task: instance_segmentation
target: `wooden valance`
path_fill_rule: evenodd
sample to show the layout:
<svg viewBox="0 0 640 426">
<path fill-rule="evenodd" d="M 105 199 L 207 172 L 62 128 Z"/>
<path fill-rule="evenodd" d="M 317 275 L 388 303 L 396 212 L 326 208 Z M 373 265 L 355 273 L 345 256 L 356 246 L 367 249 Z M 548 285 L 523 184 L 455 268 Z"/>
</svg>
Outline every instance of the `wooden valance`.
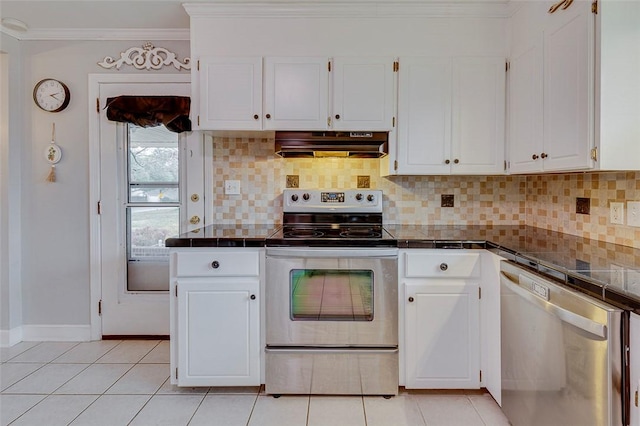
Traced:
<svg viewBox="0 0 640 426">
<path fill-rule="evenodd" d="M 143 127 L 152 127 L 164 124 L 167 129 L 177 133 L 187 131 L 191 131 L 192 125 L 189 118 L 190 106 L 190 98 L 179 96 L 128 96 L 125 95 L 107 99 L 107 118 L 112 121 L 131 123 Z"/>
</svg>

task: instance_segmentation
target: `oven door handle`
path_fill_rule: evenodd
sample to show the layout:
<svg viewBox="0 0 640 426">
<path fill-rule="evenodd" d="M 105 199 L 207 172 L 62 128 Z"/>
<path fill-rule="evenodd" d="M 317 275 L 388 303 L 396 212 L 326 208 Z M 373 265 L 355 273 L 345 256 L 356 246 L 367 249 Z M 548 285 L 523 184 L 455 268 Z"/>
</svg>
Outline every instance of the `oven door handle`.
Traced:
<svg viewBox="0 0 640 426">
<path fill-rule="evenodd" d="M 347 258 L 373 258 L 398 257 L 398 248 L 351 248 L 347 249 L 337 248 L 302 248 L 298 247 L 290 248 L 267 248 L 266 253 L 268 257 L 306 258 Z"/>
<path fill-rule="evenodd" d="M 293 348 L 281 347 L 273 348 L 267 347 L 264 352 L 278 354 L 296 354 L 307 353 L 320 354 L 318 353 L 327 354 L 354 353 L 367 354 L 387 354 L 398 353 L 399 349 L 397 348 L 379 348 L 375 347 L 367 348 L 355 348 L 351 347 L 335 348 L 311 347 L 306 348 L 298 347 Z"/>
</svg>

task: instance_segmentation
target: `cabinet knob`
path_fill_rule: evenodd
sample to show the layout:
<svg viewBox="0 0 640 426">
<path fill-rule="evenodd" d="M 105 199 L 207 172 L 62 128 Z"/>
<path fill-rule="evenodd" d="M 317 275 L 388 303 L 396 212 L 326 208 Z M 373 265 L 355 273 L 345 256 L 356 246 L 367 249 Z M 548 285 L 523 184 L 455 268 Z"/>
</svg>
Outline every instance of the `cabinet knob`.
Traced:
<svg viewBox="0 0 640 426">
<path fill-rule="evenodd" d="M 544 159 L 548 157 L 548 156 L 547 154 L 543 152 L 542 154 L 541 152 L 541 158 Z"/>
<path fill-rule="evenodd" d="M 256 295 L 252 294 L 250 297 L 251 300 L 255 300 L 256 299 Z"/>
<path fill-rule="evenodd" d="M 220 264 L 218 261 L 213 261 L 211 264 L 212 268 L 215 269 L 219 268 Z"/>
<path fill-rule="evenodd" d="M 445 164 L 450 164 L 450 160 L 448 159 L 446 159 L 445 162 Z"/>
<path fill-rule="evenodd" d="M 258 120 L 259 119 L 259 115 L 258 114 L 254 114 L 253 118 L 255 119 L 253 120 Z"/>
<path fill-rule="evenodd" d="M 445 263 L 441 263 L 439 266 L 439 267 L 441 271 L 445 271 L 448 270 L 448 265 Z"/>
<path fill-rule="evenodd" d="M 533 153 L 532 158 L 533 160 L 537 160 L 539 157 L 538 155 L 534 154 Z"/>
<path fill-rule="evenodd" d="M 272 118 L 271 117 L 271 114 L 266 114 L 265 118 L 266 117 L 268 119 Z"/>
<path fill-rule="evenodd" d="M 454 164 L 459 164 L 460 160 L 459 162 L 459 159 L 454 159 Z"/>
<path fill-rule="evenodd" d="M 196 225 L 200 222 L 200 217 L 195 215 L 191 217 L 189 221 L 191 224 Z"/>
<path fill-rule="evenodd" d="M 340 119 L 340 115 L 338 114 L 336 114 L 335 117 L 336 120 L 339 120 Z"/>
<path fill-rule="evenodd" d="M 413 302 L 414 300 L 414 298 L 413 297 L 409 297 L 408 300 L 409 302 Z"/>
</svg>

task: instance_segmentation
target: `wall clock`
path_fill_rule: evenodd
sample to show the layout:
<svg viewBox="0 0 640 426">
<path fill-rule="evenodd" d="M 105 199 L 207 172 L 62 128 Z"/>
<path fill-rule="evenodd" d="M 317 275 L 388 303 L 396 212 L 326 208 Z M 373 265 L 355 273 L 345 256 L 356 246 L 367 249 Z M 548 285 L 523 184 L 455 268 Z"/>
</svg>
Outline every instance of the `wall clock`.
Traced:
<svg viewBox="0 0 640 426">
<path fill-rule="evenodd" d="M 48 78 L 40 81 L 34 86 L 33 97 L 34 101 L 42 110 L 50 112 L 59 112 L 63 110 L 68 106 L 70 99 L 70 92 L 67 86 L 63 83 L 57 80 Z"/>
</svg>

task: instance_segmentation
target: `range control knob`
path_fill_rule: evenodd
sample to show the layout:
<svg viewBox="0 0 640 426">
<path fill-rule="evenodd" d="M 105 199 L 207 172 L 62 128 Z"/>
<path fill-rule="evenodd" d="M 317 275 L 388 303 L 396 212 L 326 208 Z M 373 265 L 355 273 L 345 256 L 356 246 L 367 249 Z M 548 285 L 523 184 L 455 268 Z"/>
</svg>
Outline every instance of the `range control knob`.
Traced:
<svg viewBox="0 0 640 426">
<path fill-rule="evenodd" d="M 293 194 L 291 195 L 291 199 L 293 202 L 297 202 L 299 197 L 298 196 L 297 194 Z"/>
<path fill-rule="evenodd" d="M 372 202 L 374 201 L 374 195 L 371 194 L 367 196 L 367 201 Z"/>
<path fill-rule="evenodd" d="M 311 198 L 310 197 L 309 193 L 305 193 L 304 195 L 303 193 L 303 198 L 306 202 L 307 201 Z"/>
<path fill-rule="evenodd" d="M 356 193 L 355 199 L 358 201 L 362 201 L 363 197 L 364 196 L 360 193 L 358 193 L 357 195 Z"/>
</svg>

